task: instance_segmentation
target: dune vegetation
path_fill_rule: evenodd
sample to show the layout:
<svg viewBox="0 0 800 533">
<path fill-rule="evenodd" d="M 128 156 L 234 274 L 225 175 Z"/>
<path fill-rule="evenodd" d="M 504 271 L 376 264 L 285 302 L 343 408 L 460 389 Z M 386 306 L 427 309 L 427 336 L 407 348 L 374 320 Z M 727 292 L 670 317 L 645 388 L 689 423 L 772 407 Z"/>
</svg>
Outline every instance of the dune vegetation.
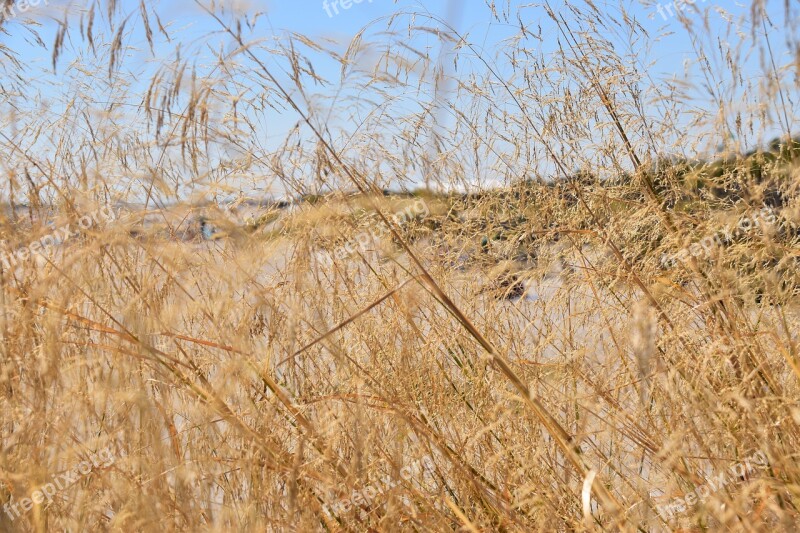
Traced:
<svg viewBox="0 0 800 533">
<path fill-rule="evenodd" d="M 728 15 L 724 4 L 692 3 L 671 20 L 641 20 L 627 11 L 633 2 L 486 3 L 487 16 L 512 33 L 490 50 L 423 8 L 376 20 L 346 42 L 278 30 L 230 2 L 192 2 L 192 16 L 214 25 L 211 34 L 181 40 L 182 22 L 167 19 L 159 2 L 91 1 L 84 5 L 38 7 L 47 24 L 5 2 L 1 40 L 3 168 L 0 275 L 0 443 L 0 531 L 793 531 L 800 525 L 800 146 L 793 124 L 798 84 L 797 8 L 754 0 L 743 16 Z M 696 55 L 683 78 L 657 78 L 649 64 L 669 32 L 688 33 Z M 276 115 L 294 123 L 274 145 L 263 137 Z M 39 52 L 39 64 L 16 47 L 23 42 Z"/>
</svg>

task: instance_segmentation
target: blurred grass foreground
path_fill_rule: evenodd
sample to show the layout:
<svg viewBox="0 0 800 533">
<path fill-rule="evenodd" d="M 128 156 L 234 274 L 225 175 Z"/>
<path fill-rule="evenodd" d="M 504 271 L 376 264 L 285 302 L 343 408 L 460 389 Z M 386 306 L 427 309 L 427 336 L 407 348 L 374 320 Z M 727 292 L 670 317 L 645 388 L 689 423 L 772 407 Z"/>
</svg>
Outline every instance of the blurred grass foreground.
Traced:
<svg viewBox="0 0 800 533">
<path fill-rule="evenodd" d="M 794 531 L 800 523 L 800 141 L 795 123 L 800 63 L 797 3 L 751 1 L 745 6 L 687 2 L 663 19 L 653 2 L 472 3 L 496 39 L 461 30 L 432 10 L 398 5 L 345 38 L 276 28 L 269 9 L 224 2 L 176 4 L 103 0 L 22 9 L 15 0 L 5 0 L 0 29 L 3 164 L 0 221 L 0 429 L 0 531 Z M 664 74 L 663 52 L 678 34 L 690 50 L 675 73 Z M 369 5 L 340 2 L 337 25 L 365 16 Z M 316 4 L 291 8 L 309 20 L 328 15 Z"/>
</svg>

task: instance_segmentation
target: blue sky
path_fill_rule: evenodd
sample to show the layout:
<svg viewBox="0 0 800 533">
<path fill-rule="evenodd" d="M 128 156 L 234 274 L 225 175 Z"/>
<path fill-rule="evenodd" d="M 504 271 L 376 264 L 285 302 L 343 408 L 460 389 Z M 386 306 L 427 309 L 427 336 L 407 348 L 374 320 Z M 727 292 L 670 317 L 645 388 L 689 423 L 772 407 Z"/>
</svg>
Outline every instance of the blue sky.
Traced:
<svg viewBox="0 0 800 533">
<path fill-rule="evenodd" d="M 506 24 L 494 21 L 484 0 L 362 0 L 357 4 L 352 0 L 231 0 L 224 2 L 248 13 L 263 13 L 253 37 L 267 38 L 287 32 L 298 32 L 314 38 L 335 38 L 342 48 L 365 26 L 400 12 L 430 13 L 448 20 L 469 36 L 471 42 L 489 50 L 496 49 L 501 40 L 519 31 L 513 20 Z M 654 34 L 662 32 L 671 34 L 664 37 L 648 58 L 655 61 L 651 72 L 658 77 L 681 72 L 685 60 L 695 57 L 688 37 L 676 18 L 668 16 L 672 8 L 657 9 L 658 2 L 651 0 L 655 5 L 648 6 L 637 0 L 623 0 L 618 2 L 595 2 L 601 8 L 617 11 L 622 7 L 639 21 L 642 26 Z M 209 36 L 220 30 L 217 23 L 200 10 L 192 0 L 151 1 L 145 2 L 154 8 L 175 39 L 187 42 L 212 40 Z M 41 34 L 45 43 L 51 44 L 58 26 L 55 21 L 63 18 L 67 5 L 74 20 L 92 1 L 67 3 L 63 0 L 39 0 L 40 5 L 25 14 L 42 24 Z M 25 64 L 33 68 L 49 66 L 50 57 L 39 48 L 31 45 L 31 40 L 20 22 L 13 19 L 5 24 L 6 35 L 0 35 L 0 42 L 21 54 Z M 140 57 L 130 57 L 125 61 L 152 61 L 138 20 L 139 0 L 118 0 L 119 13 L 132 15 L 134 34 L 128 41 L 128 45 L 139 46 Z M 512 13 L 517 11 L 516 6 L 527 6 L 520 11 L 526 24 L 543 26 L 545 36 L 557 37 L 556 32 L 543 10 L 528 2 L 511 1 Z M 709 0 L 695 0 L 700 8 L 720 6 L 736 16 L 747 11 L 748 2 L 713 2 Z M 782 1 L 770 0 L 768 9 L 779 23 L 782 19 Z M 721 16 L 711 14 L 710 25 L 715 29 L 723 23 Z M 61 61 L 62 65 L 70 59 L 69 45 Z M 162 42 L 162 50 L 171 52 L 173 47 Z M 688 16 L 699 20 L 700 16 L 686 10 Z M 96 25 L 103 25 L 102 17 L 98 15 Z M 556 0 L 551 3 L 557 8 L 562 3 Z M 506 1 L 497 1 L 498 10 Z M 220 41 L 226 40 L 226 36 L 219 36 Z"/>
<path fill-rule="evenodd" d="M 359 4 L 352 0 L 236 0 L 221 3 L 248 15 L 261 14 L 252 32 L 245 31 L 247 40 L 262 40 L 267 43 L 290 32 L 303 34 L 315 40 L 327 40 L 329 45 L 343 52 L 353 37 L 365 26 L 370 25 L 373 39 L 378 39 L 389 17 L 400 12 L 428 13 L 447 21 L 468 36 L 468 40 L 490 57 L 503 50 L 503 41 L 518 33 L 517 11 L 528 28 L 542 27 L 542 49 L 546 52 L 556 46 L 558 33 L 542 8 L 526 2 L 497 0 L 497 11 L 505 7 L 514 15 L 506 22 L 497 22 L 484 0 L 362 0 Z M 118 0 L 118 21 L 131 14 L 125 43 L 129 47 L 122 61 L 127 72 L 133 73 L 137 81 L 122 89 L 129 91 L 131 108 L 141 100 L 141 92 L 163 59 L 174 56 L 177 41 L 181 43 L 182 57 L 190 57 L 199 62 L 211 62 L 217 49 L 231 49 L 231 38 L 221 32 L 218 24 L 191 0 L 147 1 L 149 9 L 157 14 L 170 36 L 169 42 L 156 32 L 155 48 L 152 53 L 145 39 L 139 11 L 139 0 Z M 92 64 L 92 58 L 74 23 L 54 74 L 49 52 L 37 44 L 28 31 L 31 26 L 22 19 L 29 18 L 42 25 L 38 30 L 45 44 L 50 45 L 65 14 L 74 22 L 84 17 L 91 2 L 69 3 L 59 0 L 40 0 L 39 6 L 6 22 L 0 42 L 20 55 L 31 94 L 40 94 L 55 111 L 67 104 L 84 79 L 77 65 Z M 683 74 L 686 62 L 695 62 L 697 58 L 688 36 L 666 2 L 644 5 L 644 0 L 595 1 L 599 8 L 616 12 L 623 9 L 653 35 L 662 34 L 657 44 L 647 51 L 619 49 L 619 53 L 642 54 L 641 60 L 655 80 Z M 297 122 L 299 117 L 290 111 L 266 111 L 263 118 L 265 146 L 276 146 Z M 749 3 L 729 2 L 714 4 L 712 0 L 696 0 L 699 9 L 711 8 L 708 23 L 713 32 L 725 33 L 723 15 L 715 12 L 714 7 L 722 7 L 736 17 L 749 10 Z M 324 77 L 337 81 L 340 65 L 323 54 L 311 54 L 315 70 Z M 438 52 L 439 40 L 422 34 L 411 45 L 435 57 Z M 770 0 L 768 10 L 779 27 L 783 22 L 783 1 Z M 786 44 L 779 33 L 773 41 L 780 63 L 789 63 L 784 51 Z M 751 57 L 745 67 L 745 76 L 760 76 L 758 57 Z M 96 87 L 98 105 L 112 97 L 106 93 L 112 89 L 117 99 L 120 88 Z M 103 13 L 97 13 L 94 31 L 108 32 L 108 24 Z M 418 25 L 435 26 L 434 22 L 420 15 Z M 309 91 L 336 92 L 335 84 L 325 89 L 311 87 Z M 687 9 L 687 16 L 699 22 L 703 17 Z M 553 0 L 552 5 L 557 9 L 564 3 Z M 114 35 L 105 35 L 107 43 Z"/>
</svg>

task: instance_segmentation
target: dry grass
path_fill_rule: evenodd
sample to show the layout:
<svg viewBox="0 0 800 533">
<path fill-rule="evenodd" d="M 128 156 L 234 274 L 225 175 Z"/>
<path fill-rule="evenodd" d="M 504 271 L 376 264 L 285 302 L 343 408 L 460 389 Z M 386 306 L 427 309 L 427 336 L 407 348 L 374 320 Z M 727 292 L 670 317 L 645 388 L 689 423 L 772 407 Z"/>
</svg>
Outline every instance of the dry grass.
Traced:
<svg viewBox="0 0 800 533">
<path fill-rule="evenodd" d="M 4 197 L 10 204 L 0 225 L 7 250 L 27 245 L 88 213 L 112 205 L 118 219 L 95 224 L 34 258 L 0 266 L 0 372 L 3 502 L 2 531 L 353 531 L 794 530 L 798 523 L 800 419 L 799 287 L 800 161 L 792 132 L 793 61 L 775 48 L 796 39 L 797 8 L 787 3 L 783 21 L 765 19 L 762 3 L 721 31 L 694 25 L 695 16 L 674 19 L 671 29 L 692 34 L 699 60 L 684 80 L 656 81 L 645 67 L 660 37 L 623 11 L 577 2 L 516 12 L 492 5 L 497 22 L 521 26 L 494 57 L 476 45 L 428 14 L 410 12 L 376 22 L 345 47 L 295 34 L 258 41 L 259 24 L 217 5 L 202 12 L 219 27 L 223 48 L 190 42 L 172 57 L 158 56 L 149 78 L 142 78 L 132 52 L 165 45 L 168 24 L 149 3 L 129 15 L 112 1 L 64 17 L 54 45 L 41 45 L 64 80 L 63 102 L 44 109 L 22 81 L 29 72 L 9 48 L 4 69 Z M 768 206 L 775 217 L 666 268 L 662 260 Z M 727 485 L 667 516 L 656 509 L 711 482 L 760 451 L 768 463 L 729 475 Z M 433 98 L 445 72 L 420 46 L 432 39 L 449 42 L 458 68 L 454 95 Z M 240 190 L 282 190 L 298 200 L 290 206 L 216 201 Z M 45 499 L 36 493 L 103 450 L 114 455 Z M 266 147 L 260 135 L 274 113 L 300 121 L 277 147 Z M 753 57 L 762 57 L 762 83 L 744 83 L 741 72 Z M 341 78 L 326 80 L 312 65 L 332 60 L 341 66 Z M 12 33 L 42 31 L 31 21 L 5 21 L 3 28 Z M 548 21 L 552 33 L 539 37 L 538 17 Z M 421 174 L 430 189 L 419 189 L 410 178 Z M 770 147 L 762 141 L 776 130 L 780 136 Z M 450 117 L 447 132 L 437 118 Z"/>
</svg>

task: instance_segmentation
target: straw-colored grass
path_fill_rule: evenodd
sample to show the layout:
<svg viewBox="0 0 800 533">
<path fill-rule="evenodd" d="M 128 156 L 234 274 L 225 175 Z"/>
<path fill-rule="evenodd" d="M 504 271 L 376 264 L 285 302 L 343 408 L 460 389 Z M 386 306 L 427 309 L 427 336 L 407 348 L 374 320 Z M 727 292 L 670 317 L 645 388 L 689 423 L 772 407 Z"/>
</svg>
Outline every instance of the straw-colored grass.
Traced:
<svg viewBox="0 0 800 533">
<path fill-rule="evenodd" d="M 798 525 L 800 418 L 800 151 L 792 136 L 794 76 L 778 47 L 796 38 L 797 7 L 787 3 L 783 21 L 767 19 L 762 2 L 722 31 L 700 26 L 687 13 L 669 24 L 693 37 L 699 60 L 682 80 L 659 81 L 646 69 L 659 29 L 614 7 L 573 1 L 522 9 L 490 4 L 496 22 L 520 26 L 494 55 L 428 13 L 402 13 L 369 26 L 347 46 L 293 34 L 262 40 L 266 26 L 217 4 L 197 11 L 220 31 L 170 57 L 154 52 L 148 79 L 133 55 L 165 47 L 169 24 L 149 2 L 129 14 L 114 2 L 92 2 L 85 12 L 66 14 L 54 43 L 41 45 L 65 84 L 32 95 L 21 79 L 35 67 L 4 62 L 4 211 L 0 227 L 7 252 L 28 246 L 68 223 L 75 234 L 28 258 L 0 258 L 1 531 L 529 531 L 794 530 Z M 276 113 L 297 122 L 281 143 L 267 147 L 260 136 Z M 750 53 L 763 58 L 761 85 L 742 83 L 742 69 L 754 69 Z M 437 65 L 421 46 L 445 41 L 453 55 Z M 43 32 L 30 20 L 1 23 L 12 34 Z M 82 215 L 113 208 L 114 217 L 79 228 Z M 313 64 L 336 61 L 342 75 L 328 80 Z M 288 205 L 261 201 L 264 190 L 293 199 Z M 442 75 L 453 78 L 453 94 L 442 96 Z M 46 108 L 35 104 L 40 96 L 63 100 Z M 539 38 L 538 20 L 552 32 Z"/>
</svg>

